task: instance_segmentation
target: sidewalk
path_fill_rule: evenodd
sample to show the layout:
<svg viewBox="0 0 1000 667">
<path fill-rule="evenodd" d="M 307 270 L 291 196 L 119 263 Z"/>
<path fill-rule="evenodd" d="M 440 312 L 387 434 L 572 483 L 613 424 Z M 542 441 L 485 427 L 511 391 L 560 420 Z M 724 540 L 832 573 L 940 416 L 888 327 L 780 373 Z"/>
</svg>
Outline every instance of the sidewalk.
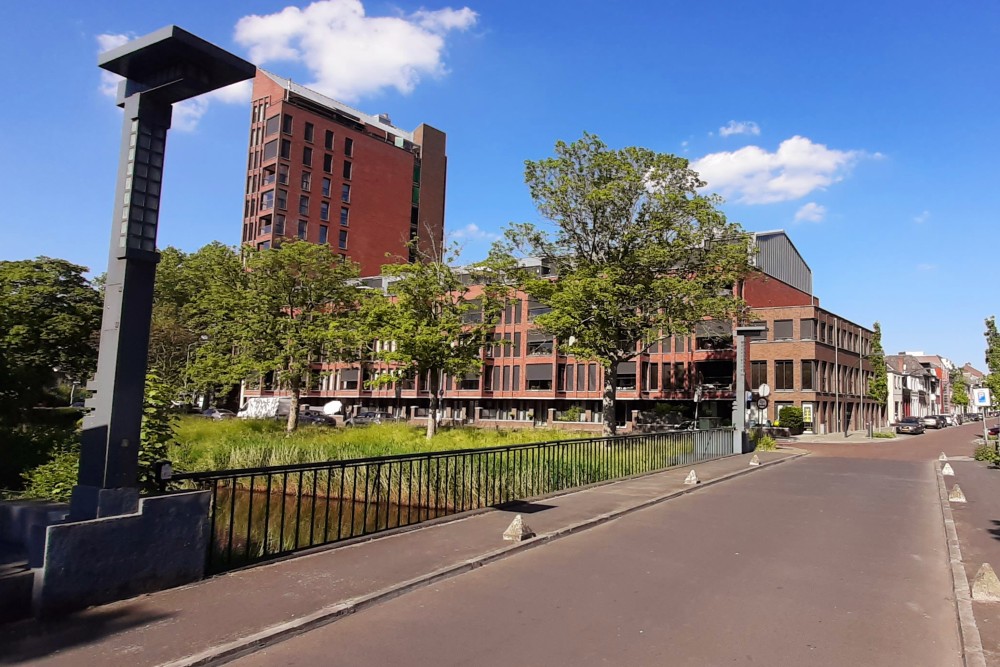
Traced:
<svg viewBox="0 0 1000 667">
<path fill-rule="evenodd" d="M 338 548 L 326 548 L 302 556 L 222 575 L 188 586 L 88 610 L 55 622 L 27 621 L 0 628 L 0 664 L 33 664 L 51 666 L 99 665 L 103 667 L 169 665 L 173 667 L 208 664 L 216 660 L 245 654 L 277 641 L 326 624 L 368 606 L 607 521 L 725 479 L 791 460 L 804 453 L 786 448 L 775 452 L 760 452 L 761 467 L 749 467 L 750 455 L 735 456 L 693 466 L 702 483 L 694 487 L 683 483 L 691 467 L 644 476 L 405 531 Z M 539 537 L 520 543 L 503 542 L 501 534 L 517 513 Z"/>
<path fill-rule="evenodd" d="M 892 442 L 892 439 L 880 438 L 868 438 L 866 430 L 858 430 L 854 431 L 849 431 L 846 436 L 843 432 L 820 434 L 800 434 L 782 442 L 793 443 L 841 443 L 881 443 Z"/>
</svg>

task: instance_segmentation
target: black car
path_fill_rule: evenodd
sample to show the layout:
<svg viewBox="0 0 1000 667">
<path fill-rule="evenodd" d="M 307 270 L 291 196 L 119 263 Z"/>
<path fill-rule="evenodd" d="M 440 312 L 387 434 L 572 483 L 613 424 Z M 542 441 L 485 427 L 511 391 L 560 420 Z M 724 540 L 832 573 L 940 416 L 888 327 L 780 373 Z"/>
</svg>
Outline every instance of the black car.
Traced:
<svg viewBox="0 0 1000 667">
<path fill-rule="evenodd" d="M 347 424 L 354 425 L 380 424 L 394 420 L 391 414 L 387 412 L 375 411 L 362 412 L 347 420 Z"/>
<path fill-rule="evenodd" d="M 907 416 L 898 421 L 895 429 L 898 434 L 906 433 L 911 434 L 920 434 L 924 433 L 924 425 L 919 418 L 912 416 Z"/>
<path fill-rule="evenodd" d="M 299 424 L 304 425 L 315 424 L 313 425 L 336 426 L 336 420 L 331 416 L 315 411 L 305 411 L 299 414 Z"/>
</svg>

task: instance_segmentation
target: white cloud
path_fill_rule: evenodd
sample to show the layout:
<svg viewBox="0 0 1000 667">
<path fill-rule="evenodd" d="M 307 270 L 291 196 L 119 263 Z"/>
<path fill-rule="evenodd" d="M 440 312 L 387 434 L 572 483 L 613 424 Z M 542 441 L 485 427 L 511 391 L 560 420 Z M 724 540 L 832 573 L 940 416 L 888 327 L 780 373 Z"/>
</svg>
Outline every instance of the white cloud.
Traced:
<svg viewBox="0 0 1000 667">
<path fill-rule="evenodd" d="M 468 240 L 487 240 L 491 241 L 500 239 L 499 234 L 482 229 L 474 223 L 470 223 L 457 230 L 449 232 L 447 235 L 449 239 L 455 241 L 467 239 Z"/>
<path fill-rule="evenodd" d="M 930 218 L 931 214 L 928 210 L 924 210 L 918 215 L 913 218 L 913 222 L 918 225 L 926 223 Z"/>
<path fill-rule="evenodd" d="M 925 272 L 929 271 L 933 271 L 938 268 L 936 264 L 922 263 L 917 265 L 917 270 Z"/>
<path fill-rule="evenodd" d="M 447 72 L 442 60 L 447 32 L 469 29 L 477 21 L 477 13 L 466 7 L 459 9 L 421 10 L 409 15 L 373 17 L 366 16 L 361 0 L 319 0 L 302 9 L 291 5 L 274 14 L 245 16 L 236 23 L 235 41 L 249 50 L 250 59 L 260 64 L 281 61 L 299 62 L 309 69 L 315 79 L 306 86 L 348 103 L 391 86 L 402 93 L 410 93 L 424 75 L 439 76 Z"/>
<path fill-rule="evenodd" d="M 753 121 L 739 121 L 731 120 L 728 124 L 718 129 L 720 136 L 725 137 L 735 135 L 746 134 L 756 136 L 760 136 L 760 129 L 757 123 Z"/>
<path fill-rule="evenodd" d="M 210 102 L 216 100 L 226 103 L 247 104 L 251 97 L 252 82 L 248 80 L 231 85 L 174 105 L 172 120 L 172 128 L 181 131 L 191 131 L 195 129 L 199 121 L 208 109 Z M 99 53 L 113 49 L 135 38 L 135 35 L 115 34 L 101 34 L 96 37 Z M 112 98 L 116 98 L 118 85 L 123 78 L 115 74 L 102 70 L 99 88 L 101 93 Z"/>
<path fill-rule="evenodd" d="M 781 143 L 773 154 L 758 146 L 747 146 L 732 152 L 727 151 L 710 154 L 691 162 L 691 168 L 698 172 L 711 190 L 745 204 L 764 204 L 798 199 L 843 179 L 857 161 L 866 155 L 863 151 L 831 149 L 801 136 L 794 136 Z"/>
<path fill-rule="evenodd" d="M 814 202 L 809 202 L 801 207 L 795 214 L 794 219 L 797 222 L 801 221 L 812 222 L 821 222 L 825 217 L 827 212 L 827 208 Z"/>
</svg>

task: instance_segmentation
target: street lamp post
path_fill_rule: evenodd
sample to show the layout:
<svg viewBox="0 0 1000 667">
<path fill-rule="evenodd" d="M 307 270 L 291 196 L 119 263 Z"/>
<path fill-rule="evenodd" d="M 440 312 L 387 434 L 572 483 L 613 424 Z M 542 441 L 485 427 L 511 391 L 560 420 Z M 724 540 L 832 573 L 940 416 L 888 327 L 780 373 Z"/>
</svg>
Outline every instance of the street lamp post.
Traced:
<svg viewBox="0 0 1000 667">
<path fill-rule="evenodd" d="M 250 78 L 255 74 L 255 66 L 175 26 L 169 26 L 101 55 L 98 66 L 126 78 L 119 86 L 117 104 L 125 110 L 111 236 L 97 373 L 91 388 L 97 392 L 88 405 L 94 409 L 85 417 L 78 482 L 72 493 L 70 520 L 81 520 L 133 512 L 137 504 L 138 451 L 155 272 L 159 256 L 156 248 L 166 137 L 171 122 L 172 104 Z"/>
<path fill-rule="evenodd" d="M 736 353 L 735 394 L 733 408 L 733 419 L 734 431 L 733 454 L 743 454 L 746 440 L 746 359 L 747 337 L 755 337 L 768 331 L 766 325 L 747 325 L 736 327 L 735 332 Z"/>
</svg>

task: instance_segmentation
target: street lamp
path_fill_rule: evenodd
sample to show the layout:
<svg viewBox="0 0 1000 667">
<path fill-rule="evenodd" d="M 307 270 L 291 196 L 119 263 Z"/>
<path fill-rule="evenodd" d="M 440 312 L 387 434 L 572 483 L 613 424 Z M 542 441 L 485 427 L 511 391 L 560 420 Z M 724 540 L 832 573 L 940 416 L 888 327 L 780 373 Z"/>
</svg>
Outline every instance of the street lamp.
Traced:
<svg viewBox="0 0 1000 667">
<path fill-rule="evenodd" d="M 97 371 L 91 388 L 97 392 L 91 403 L 92 411 L 85 417 L 78 482 L 73 491 L 70 512 L 71 521 L 134 512 L 137 505 L 138 452 L 155 269 L 160 256 L 156 250 L 167 129 L 171 126 L 172 104 L 254 77 L 255 66 L 178 27 L 169 26 L 100 55 L 98 66 L 125 78 L 118 88 L 117 104 L 124 109 L 124 115 Z"/>
<path fill-rule="evenodd" d="M 736 371 L 735 394 L 733 406 L 733 416 L 734 434 L 733 453 L 742 454 L 744 450 L 746 431 L 746 345 L 747 337 L 756 337 L 769 331 L 766 325 L 745 325 L 735 327 L 736 361 Z"/>
</svg>

